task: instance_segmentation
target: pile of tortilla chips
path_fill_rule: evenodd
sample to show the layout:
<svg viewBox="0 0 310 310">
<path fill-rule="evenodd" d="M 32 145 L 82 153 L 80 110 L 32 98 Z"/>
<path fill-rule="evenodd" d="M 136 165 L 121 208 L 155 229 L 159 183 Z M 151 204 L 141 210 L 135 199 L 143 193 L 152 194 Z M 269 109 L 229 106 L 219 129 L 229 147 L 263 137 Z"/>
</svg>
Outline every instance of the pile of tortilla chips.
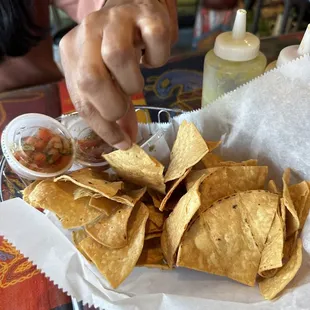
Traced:
<svg viewBox="0 0 310 310">
<path fill-rule="evenodd" d="M 290 185 L 290 171 L 286 170 L 283 177 L 283 191 L 278 190 L 274 181 L 267 180 L 268 166 L 258 166 L 256 160 L 250 160 L 238 163 L 224 160 L 212 152 L 220 143 L 205 141 L 192 123 L 183 122 L 180 127 L 171 154 L 170 163 L 165 173 L 164 166 L 136 145 L 127 151 L 117 151 L 103 156 L 114 171 L 114 175 L 89 169 L 84 169 L 50 180 L 37 181 L 24 190 L 24 199 L 33 206 L 55 212 L 64 228 L 71 229 L 74 244 L 90 262 L 94 263 L 113 288 L 118 287 L 136 266 L 143 266 L 164 269 L 183 267 L 227 277 L 253 287 L 257 281 L 261 292 L 266 299 L 272 299 L 278 295 L 295 276 L 302 263 L 302 245 L 299 236 L 308 215 L 310 207 L 309 183 L 305 181 L 294 185 Z"/>
</svg>

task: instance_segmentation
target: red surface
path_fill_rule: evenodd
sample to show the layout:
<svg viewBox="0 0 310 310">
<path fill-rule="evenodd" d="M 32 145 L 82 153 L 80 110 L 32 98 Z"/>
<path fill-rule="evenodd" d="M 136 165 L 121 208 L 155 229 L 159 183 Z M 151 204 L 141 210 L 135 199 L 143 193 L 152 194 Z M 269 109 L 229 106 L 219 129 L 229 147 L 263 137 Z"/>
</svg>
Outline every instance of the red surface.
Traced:
<svg viewBox="0 0 310 310">
<path fill-rule="evenodd" d="M 49 310 L 64 304 L 70 303 L 71 299 L 56 287 L 42 274 L 22 255 L 13 247 L 0 237 L 0 310 Z"/>
</svg>

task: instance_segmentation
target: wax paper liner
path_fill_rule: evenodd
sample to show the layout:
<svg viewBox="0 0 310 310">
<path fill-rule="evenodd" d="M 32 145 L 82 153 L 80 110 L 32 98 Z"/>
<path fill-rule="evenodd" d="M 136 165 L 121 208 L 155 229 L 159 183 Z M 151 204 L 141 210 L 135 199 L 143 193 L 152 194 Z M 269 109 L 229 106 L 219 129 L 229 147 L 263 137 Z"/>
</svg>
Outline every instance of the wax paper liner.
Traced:
<svg viewBox="0 0 310 310">
<path fill-rule="evenodd" d="M 136 268 L 117 290 L 112 290 L 104 279 L 78 252 L 71 243 L 68 233 L 59 228 L 57 223 L 29 206 L 20 200 L 17 199 L 0 204 L 0 233 L 27 257 L 59 287 L 76 299 L 104 309 L 161 309 L 165 310 L 184 309 L 267 309 L 309 309 L 310 299 L 310 221 L 306 222 L 302 237 L 304 248 L 302 267 L 295 278 L 277 300 L 272 302 L 264 301 L 256 287 L 250 288 L 225 278 L 180 268 L 170 271 L 163 271 L 154 269 Z M 310 179 L 310 64 L 309 55 L 273 71 L 224 96 L 204 110 L 184 114 L 174 120 L 173 125 L 162 125 L 153 124 L 145 129 L 153 133 L 165 126 L 165 140 L 172 146 L 177 128 L 183 119 L 194 122 L 207 140 L 223 139 L 223 143 L 218 152 L 227 159 L 238 160 L 257 158 L 261 164 L 268 163 L 271 167 L 271 176 L 279 180 L 284 168 L 291 167 L 295 172 L 295 179 Z"/>
</svg>

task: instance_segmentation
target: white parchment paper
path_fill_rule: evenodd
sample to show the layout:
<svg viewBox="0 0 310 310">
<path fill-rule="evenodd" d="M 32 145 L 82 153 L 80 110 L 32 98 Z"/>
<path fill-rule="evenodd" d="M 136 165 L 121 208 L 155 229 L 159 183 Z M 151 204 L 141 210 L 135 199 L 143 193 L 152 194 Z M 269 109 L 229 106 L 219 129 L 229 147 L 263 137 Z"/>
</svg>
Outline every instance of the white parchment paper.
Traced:
<svg viewBox="0 0 310 310">
<path fill-rule="evenodd" d="M 272 302 L 262 300 L 257 287 L 251 288 L 224 278 L 184 269 L 169 271 L 141 268 L 136 268 L 133 272 L 117 290 L 113 290 L 93 266 L 82 257 L 72 244 L 68 232 L 64 231 L 54 219 L 39 212 L 19 199 L 15 199 L 0 204 L 0 234 L 12 243 L 56 284 L 71 296 L 86 303 L 105 309 L 178 310 L 196 309 L 229 309 L 233 310 L 254 309 L 264 310 L 275 309 L 310 309 L 310 220 L 306 223 L 302 237 L 304 246 L 303 264 L 299 273 L 279 298 Z M 270 175 L 278 181 L 284 168 L 291 167 L 294 171 L 295 179 L 310 179 L 310 57 L 306 56 L 280 68 L 270 72 L 233 92 L 226 95 L 205 109 L 185 114 L 175 119 L 172 126 L 165 125 L 165 136 L 161 137 L 166 150 L 166 142 L 171 147 L 179 124 L 185 119 L 195 123 L 206 139 L 213 140 L 222 139 L 223 143 L 219 151 L 224 158 L 235 160 L 244 160 L 250 158 L 258 158 L 261 164 L 268 164 L 271 168 Z M 142 126 L 143 131 L 159 132 L 160 125 Z M 160 139 L 155 142 L 160 147 Z"/>
</svg>

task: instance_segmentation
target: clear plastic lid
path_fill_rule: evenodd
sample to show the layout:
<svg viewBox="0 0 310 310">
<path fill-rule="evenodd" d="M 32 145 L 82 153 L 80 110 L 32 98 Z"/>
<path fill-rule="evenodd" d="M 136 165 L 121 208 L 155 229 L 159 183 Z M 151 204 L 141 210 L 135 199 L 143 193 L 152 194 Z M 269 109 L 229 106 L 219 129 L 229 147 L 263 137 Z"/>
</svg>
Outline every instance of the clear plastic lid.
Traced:
<svg viewBox="0 0 310 310">
<path fill-rule="evenodd" d="M 77 116 L 73 116 L 71 120 L 68 123 L 68 129 L 75 142 L 76 156 L 76 161 L 82 165 L 88 167 L 95 167 L 107 165 L 107 164 L 102 155 L 112 152 L 115 149 L 109 145 L 94 132 L 81 118 Z"/>
<path fill-rule="evenodd" d="M 1 145 L 3 153 L 12 169 L 21 176 L 27 179 L 31 180 L 54 177 L 64 173 L 71 168 L 74 161 L 75 153 L 75 146 L 70 134 L 66 128 L 56 120 L 45 115 L 32 113 L 22 115 L 16 118 L 7 125 L 2 134 Z"/>
</svg>

